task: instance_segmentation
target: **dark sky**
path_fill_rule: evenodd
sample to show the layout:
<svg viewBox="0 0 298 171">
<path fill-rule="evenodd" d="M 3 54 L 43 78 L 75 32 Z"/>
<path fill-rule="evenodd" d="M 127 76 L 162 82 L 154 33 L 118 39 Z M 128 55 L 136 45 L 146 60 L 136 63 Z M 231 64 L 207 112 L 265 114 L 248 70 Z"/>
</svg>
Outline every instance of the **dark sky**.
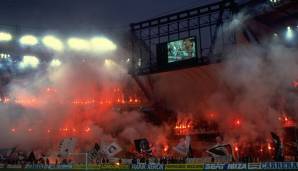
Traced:
<svg viewBox="0 0 298 171">
<path fill-rule="evenodd" d="M 102 31 L 121 32 L 128 29 L 129 23 L 136 22 L 167 14 L 173 12 L 198 6 L 210 3 L 216 2 L 219 0 L 1 0 L 0 11 L 0 25 L 17 25 L 34 27 L 39 28 L 42 30 L 54 30 L 63 33 L 80 33 L 84 34 L 95 33 Z"/>
</svg>

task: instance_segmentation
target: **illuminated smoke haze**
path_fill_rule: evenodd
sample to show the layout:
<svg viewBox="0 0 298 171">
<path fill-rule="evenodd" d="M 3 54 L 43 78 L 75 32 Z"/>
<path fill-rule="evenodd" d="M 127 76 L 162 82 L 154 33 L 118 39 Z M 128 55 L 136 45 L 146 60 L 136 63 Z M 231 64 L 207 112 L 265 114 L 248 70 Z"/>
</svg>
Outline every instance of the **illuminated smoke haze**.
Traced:
<svg viewBox="0 0 298 171">
<path fill-rule="evenodd" d="M 56 69 L 49 68 L 46 72 L 37 73 L 32 76 L 13 80 L 8 87 L 9 95 L 12 99 L 22 97 L 28 99 L 37 98 L 31 103 L 20 105 L 0 104 L 0 147 L 7 147 L 17 146 L 22 149 L 28 150 L 35 149 L 57 151 L 58 143 L 65 137 L 78 137 L 79 141 L 78 147 L 82 151 L 86 151 L 96 142 L 104 141 L 108 142 L 117 141 L 127 151 L 133 143 L 133 140 L 139 138 L 148 138 L 153 143 L 162 145 L 168 143 L 167 137 L 171 132 L 172 127 L 175 123 L 164 124 L 157 126 L 147 122 L 144 118 L 144 114 L 136 110 L 128 112 L 119 112 L 108 104 L 73 105 L 74 100 L 96 100 L 108 101 L 113 95 L 114 88 L 127 88 L 133 97 L 136 94 L 142 94 L 140 89 L 124 69 L 115 64 L 109 69 L 104 67 L 105 60 L 64 54 L 62 66 Z M 229 143 L 247 141 L 254 141 L 260 138 L 267 139 L 271 131 L 281 132 L 281 125 L 278 117 L 285 112 L 292 118 L 297 119 L 298 107 L 297 95 L 291 91 L 291 82 L 298 78 L 297 50 L 284 47 L 277 44 L 267 44 L 266 48 L 256 45 L 243 45 L 229 48 L 225 55 L 229 60 L 222 63 L 177 71 L 154 74 L 150 76 L 153 84 L 152 97 L 167 108 L 178 113 L 177 119 L 186 117 L 196 120 L 203 118 L 208 119 L 210 113 L 214 114 L 213 120 L 219 125 L 220 131 L 225 136 L 225 141 Z M 65 128 L 77 130 L 72 133 L 65 134 L 59 130 Z M 240 120 L 240 125 L 235 127 L 234 122 Z M 290 98 L 291 103 L 286 102 Z M 91 132 L 85 132 L 90 128 Z M 16 131 L 12 132 L 13 127 Z"/>
</svg>

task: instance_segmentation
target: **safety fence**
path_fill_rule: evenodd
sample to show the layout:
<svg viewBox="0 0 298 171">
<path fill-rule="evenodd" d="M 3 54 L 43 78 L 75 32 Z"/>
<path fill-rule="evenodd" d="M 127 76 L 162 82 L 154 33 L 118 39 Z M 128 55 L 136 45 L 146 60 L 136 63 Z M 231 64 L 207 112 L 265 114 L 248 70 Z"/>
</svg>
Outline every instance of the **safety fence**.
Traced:
<svg viewBox="0 0 298 171">
<path fill-rule="evenodd" d="M 65 170 L 72 169 L 85 170 L 83 169 L 94 170 L 151 170 L 298 170 L 298 162 L 265 162 L 261 163 L 217 163 L 195 164 L 162 164 L 154 163 L 144 164 L 146 163 L 133 164 L 127 165 L 129 164 L 96 164 L 84 165 L 83 164 L 79 165 L 73 164 L 75 165 L 42 165 L 38 164 L 34 165 L 8 165 L 0 164 L 0 168 L 15 169 L 61 169 Z"/>
</svg>

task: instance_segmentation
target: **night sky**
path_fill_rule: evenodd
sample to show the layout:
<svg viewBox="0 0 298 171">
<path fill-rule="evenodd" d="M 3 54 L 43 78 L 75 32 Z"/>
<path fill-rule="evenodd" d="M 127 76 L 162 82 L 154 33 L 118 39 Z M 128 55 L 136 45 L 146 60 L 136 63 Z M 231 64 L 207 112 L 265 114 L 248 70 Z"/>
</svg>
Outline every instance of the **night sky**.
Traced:
<svg viewBox="0 0 298 171">
<path fill-rule="evenodd" d="M 128 30 L 130 23 L 144 20 L 182 10 L 210 3 L 216 2 L 219 0 L 1 0 L 0 11 L 0 25 L 16 25 L 23 26 L 20 28 L 36 28 L 40 30 L 53 30 L 61 33 L 70 34 L 74 33 L 79 34 L 89 34 L 103 32 L 123 32 Z"/>
</svg>

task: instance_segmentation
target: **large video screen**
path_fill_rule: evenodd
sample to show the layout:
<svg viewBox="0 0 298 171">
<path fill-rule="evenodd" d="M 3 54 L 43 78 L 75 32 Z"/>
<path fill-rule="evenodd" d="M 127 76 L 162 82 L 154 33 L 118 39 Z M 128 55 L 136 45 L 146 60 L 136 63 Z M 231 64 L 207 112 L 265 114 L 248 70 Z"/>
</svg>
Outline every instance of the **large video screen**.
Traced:
<svg viewBox="0 0 298 171">
<path fill-rule="evenodd" d="M 191 37 L 185 39 L 174 41 L 167 43 L 168 57 L 168 63 L 170 63 L 185 60 L 190 59 L 196 57 L 196 41 L 195 37 Z"/>
</svg>

